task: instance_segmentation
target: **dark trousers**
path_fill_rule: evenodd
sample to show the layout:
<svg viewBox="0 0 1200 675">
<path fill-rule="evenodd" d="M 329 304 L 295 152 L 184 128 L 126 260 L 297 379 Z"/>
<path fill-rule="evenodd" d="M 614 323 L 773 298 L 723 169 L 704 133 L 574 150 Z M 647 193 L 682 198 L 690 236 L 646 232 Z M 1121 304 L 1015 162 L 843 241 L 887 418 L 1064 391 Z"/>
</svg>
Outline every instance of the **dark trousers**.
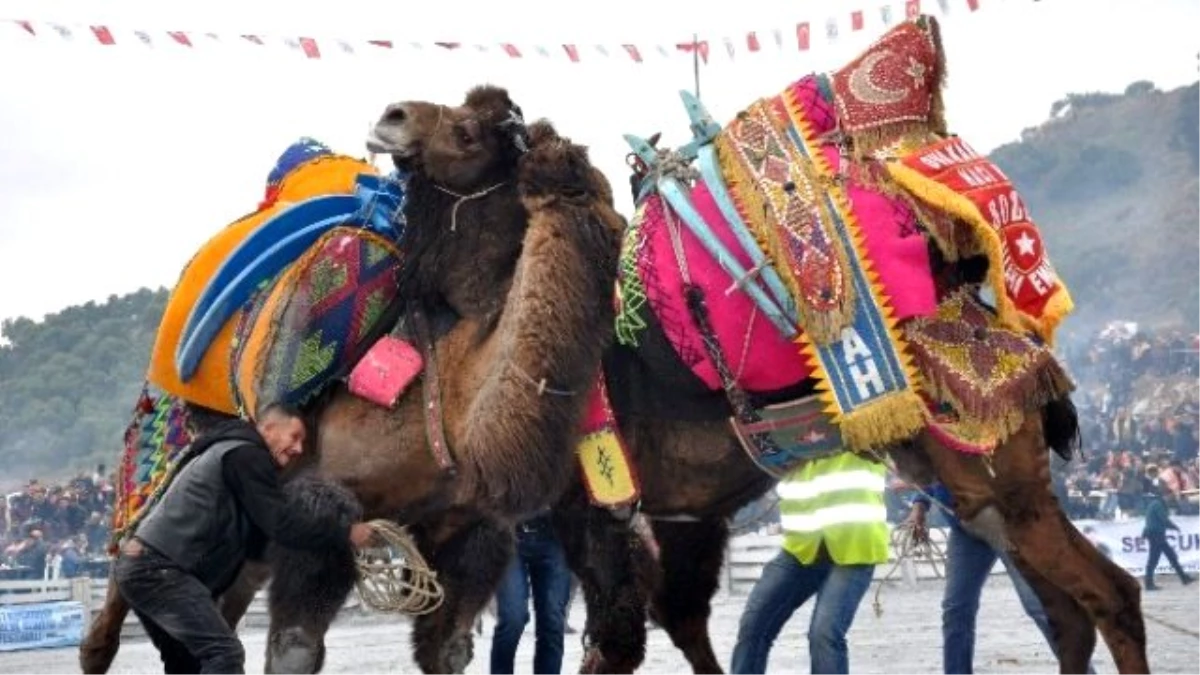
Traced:
<svg viewBox="0 0 1200 675">
<path fill-rule="evenodd" d="M 529 617 L 529 599 L 532 594 L 535 617 L 535 643 L 533 672 L 540 674 L 560 674 L 563 656 L 566 615 L 569 607 L 571 575 L 563 549 L 555 534 L 548 518 L 542 517 L 517 526 L 517 551 L 496 593 L 497 621 L 492 643 L 490 669 L 492 674 L 513 673 L 516 651 Z"/>
<path fill-rule="evenodd" d="M 185 572 L 164 556 L 147 547 L 138 555 L 132 556 L 122 553 L 116 562 L 115 577 L 120 592 L 135 612 L 162 658 L 165 673 L 244 673 L 245 652 L 239 640 L 223 618 L 209 589 L 196 578 Z"/>
<path fill-rule="evenodd" d="M 1164 532 L 1157 534 L 1145 534 L 1149 549 L 1145 573 L 1145 583 L 1148 587 L 1153 585 L 1155 572 L 1161 556 L 1165 555 L 1171 565 L 1182 580 L 1188 579 L 1178 560 L 1176 553 L 1167 540 Z"/>
</svg>

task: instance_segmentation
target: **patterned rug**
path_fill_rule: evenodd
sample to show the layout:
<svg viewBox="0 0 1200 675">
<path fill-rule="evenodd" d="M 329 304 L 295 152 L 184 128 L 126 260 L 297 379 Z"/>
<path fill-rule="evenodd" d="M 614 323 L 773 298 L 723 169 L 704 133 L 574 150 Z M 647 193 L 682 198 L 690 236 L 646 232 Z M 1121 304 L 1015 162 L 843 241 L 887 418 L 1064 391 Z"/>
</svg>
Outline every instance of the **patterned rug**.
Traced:
<svg viewBox="0 0 1200 675">
<path fill-rule="evenodd" d="M 942 425 L 957 425 L 962 436 L 973 438 L 972 443 L 991 437 L 1000 442 L 1020 427 L 1026 415 L 1071 392 L 1075 387 L 1048 347 L 1022 330 L 1014 331 L 1003 325 L 994 311 L 983 305 L 973 293 L 963 289 L 945 299 L 934 316 L 915 319 L 904 325 L 903 331 L 923 381 L 923 388 L 929 397 L 943 405 L 934 411 L 942 416 L 936 420 Z"/>
<path fill-rule="evenodd" d="M 171 395 L 152 395 L 147 387 L 141 395 L 134 411 L 134 416 L 124 435 L 125 445 L 119 466 L 109 552 L 115 554 L 117 545 L 125 533 L 132 530 L 166 488 L 178 467 L 191 440 L 187 425 L 188 414 L 184 401 Z"/>
<path fill-rule="evenodd" d="M 381 236 L 355 227 L 338 227 L 323 236 L 304 257 L 291 266 L 256 303 L 255 314 L 237 336 L 234 379 L 240 412 L 251 415 L 262 405 L 277 402 L 300 406 L 308 402 L 335 378 L 347 374 L 369 346 L 389 328 L 382 324 L 397 297 L 401 255 L 392 242 Z"/>
</svg>

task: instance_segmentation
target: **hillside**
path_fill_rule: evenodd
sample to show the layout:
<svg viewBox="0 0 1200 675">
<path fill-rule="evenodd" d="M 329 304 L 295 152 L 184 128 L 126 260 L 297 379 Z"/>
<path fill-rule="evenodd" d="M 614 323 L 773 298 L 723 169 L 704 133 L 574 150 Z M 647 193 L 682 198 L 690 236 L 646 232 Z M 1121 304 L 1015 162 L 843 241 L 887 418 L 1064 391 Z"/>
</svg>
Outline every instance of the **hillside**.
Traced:
<svg viewBox="0 0 1200 675">
<path fill-rule="evenodd" d="M 1072 94 L 1053 106 L 1049 122 L 1023 133 L 1022 141 L 997 148 L 991 157 L 1007 173 L 1025 197 L 1043 233 L 1051 259 L 1072 292 L 1078 309 L 1064 326 L 1068 333 L 1085 334 L 1109 319 L 1129 319 L 1151 327 L 1173 324 L 1194 328 L 1200 320 L 1200 234 L 1200 185 L 1198 155 L 1200 84 L 1167 92 L 1156 90 L 1150 82 L 1132 83 L 1124 94 Z"/>
<path fill-rule="evenodd" d="M 0 478 L 0 487 L 33 476 L 53 478 L 103 462 L 112 467 L 117 459 L 122 429 L 127 423 L 143 379 L 149 353 L 168 294 L 166 289 L 144 290 L 122 296 L 110 296 L 106 302 L 70 307 L 37 323 L 25 318 L 3 321 L 0 330 L 9 343 L 0 347 Z"/>
<path fill-rule="evenodd" d="M 1021 142 L 1000 147 L 991 155 L 1022 191 L 1045 236 L 1052 260 L 1072 290 L 1078 309 L 1063 327 L 1068 337 L 1086 338 L 1111 319 L 1133 320 L 1150 327 L 1180 325 L 1195 331 L 1200 311 L 1200 264 L 1198 151 L 1200 84 L 1163 93 L 1147 82 L 1133 83 L 1124 94 L 1071 94 L 1051 108 L 1049 122 L 1025 132 Z M 36 475 L 50 479 L 103 462 L 114 465 L 122 432 L 137 394 L 167 291 L 144 289 L 132 294 L 63 310 L 38 324 L 25 318 L 4 322 L 0 330 L 10 344 L 0 346 L 0 487 Z"/>
</svg>

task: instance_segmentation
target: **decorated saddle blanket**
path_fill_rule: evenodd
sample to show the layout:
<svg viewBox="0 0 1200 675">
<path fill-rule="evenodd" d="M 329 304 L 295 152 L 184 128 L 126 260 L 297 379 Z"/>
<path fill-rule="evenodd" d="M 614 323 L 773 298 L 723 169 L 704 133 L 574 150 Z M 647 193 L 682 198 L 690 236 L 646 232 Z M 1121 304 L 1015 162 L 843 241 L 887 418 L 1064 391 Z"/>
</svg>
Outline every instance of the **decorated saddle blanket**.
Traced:
<svg viewBox="0 0 1200 675">
<path fill-rule="evenodd" d="M 286 149 L 269 175 L 265 198 L 256 211 L 225 228 L 203 246 L 185 268 L 169 300 L 153 348 L 147 379 L 166 393 L 227 414 L 238 414 L 264 399 L 300 403 L 309 399 L 334 377 L 344 373 L 380 333 L 378 323 L 395 296 L 395 281 L 400 258 L 396 245 L 403 226 L 401 181 L 383 177 L 365 161 L 339 155 L 308 138 Z"/>
<path fill-rule="evenodd" d="M 147 387 L 142 393 L 135 407 L 133 418 L 125 431 L 123 451 L 119 462 L 109 552 L 115 554 L 117 544 L 125 534 L 133 529 L 165 490 L 181 463 L 192 439 L 188 427 L 188 412 L 185 402 L 178 397 L 167 395 L 152 395 Z"/>
</svg>

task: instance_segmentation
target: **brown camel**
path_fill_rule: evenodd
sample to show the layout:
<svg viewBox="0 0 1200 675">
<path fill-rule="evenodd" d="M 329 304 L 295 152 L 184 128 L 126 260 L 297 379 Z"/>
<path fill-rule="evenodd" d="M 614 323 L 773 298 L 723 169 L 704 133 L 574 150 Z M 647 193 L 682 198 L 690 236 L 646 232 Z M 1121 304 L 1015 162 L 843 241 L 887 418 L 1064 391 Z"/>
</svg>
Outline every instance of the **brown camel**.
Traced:
<svg viewBox="0 0 1200 675">
<path fill-rule="evenodd" d="M 556 501 L 576 474 L 572 447 L 579 418 L 613 329 L 612 291 L 623 219 L 613 211 L 610 187 L 588 161 L 586 150 L 557 135 L 547 122 L 526 126 L 505 90 L 478 86 L 456 107 L 413 102 L 390 105 L 374 132 L 370 148 L 391 154 L 415 174 L 409 184 L 403 291 L 410 308 L 405 328 L 419 333 L 423 317 L 433 341 L 424 379 L 392 411 L 352 396 L 339 386 L 315 404 L 311 412 L 313 446 L 299 471 L 353 490 L 366 518 L 390 518 L 408 526 L 446 591 L 440 608 L 414 620 L 414 658 L 425 672 L 460 672 L 470 660 L 472 623 L 489 599 L 512 553 L 512 523 Z M 273 556 L 267 665 L 269 672 L 317 672 L 322 665 L 324 633 L 354 585 L 353 555 L 349 549 L 311 558 L 292 551 Z M 104 672 L 114 657 L 126 609 L 111 589 L 107 607 L 80 650 L 84 672 Z M 249 565 L 236 586 L 225 594 L 226 615 L 235 623 L 261 579 Z M 435 439 L 442 431 L 452 468 L 439 464 Z M 428 403 L 440 404 L 441 415 L 427 415 Z"/>
</svg>

